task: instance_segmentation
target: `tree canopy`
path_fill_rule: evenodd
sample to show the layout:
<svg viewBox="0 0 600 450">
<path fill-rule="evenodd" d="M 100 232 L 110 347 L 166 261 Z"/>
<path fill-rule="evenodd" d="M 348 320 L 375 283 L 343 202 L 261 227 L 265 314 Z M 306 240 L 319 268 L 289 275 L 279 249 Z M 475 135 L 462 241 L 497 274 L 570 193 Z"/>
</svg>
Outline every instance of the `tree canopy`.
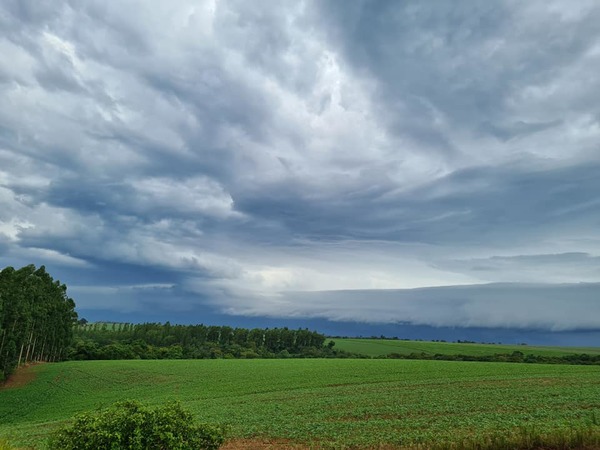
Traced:
<svg viewBox="0 0 600 450">
<path fill-rule="evenodd" d="M 46 271 L 44 265 L 37 268 L 32 264 L 17 270 L 10 266 L 0 271 L 0 382 L 6 379 L 18 365 L 36 361 L 57 361 L 65 359 L 73 337 L 73 326 L 77 319 L 74 302 L 67 294 L 67 286 L 52 278 Z"/>
<path fill-rule="evenodd" d="M 81 323 L 75 329 L 75 337 L 73 346 L 69 352 L 69 358 L 78 360 L 95 359 L 176 359 L 232 358 L 313 357 L 328 357 L 341 356 L 329 346 L 324 346 L 326 337 L 322 334 L 306 329 L 291 330 L 287 328 L 251 329 L 198 324 L 194 325 L 178 325 L 167 323 Z"/>
</svg>

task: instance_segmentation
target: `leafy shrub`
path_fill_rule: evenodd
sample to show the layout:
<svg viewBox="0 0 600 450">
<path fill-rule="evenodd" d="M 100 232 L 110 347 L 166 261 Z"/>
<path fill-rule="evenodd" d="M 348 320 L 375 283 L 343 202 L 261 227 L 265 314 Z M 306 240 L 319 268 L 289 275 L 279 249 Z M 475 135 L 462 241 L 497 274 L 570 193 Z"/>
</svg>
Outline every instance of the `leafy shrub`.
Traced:
<svg viewBox="0 0 600 450">
<path fill-rule="evenodd" d="M 76 416 L 73 422 L 55 432 L 49 440 L 49 449 L 66 450 L 182 450 L 200 449 L 213 450 L 220 448 L 224 440 L 224 432 L 222 427 L 194 423 L 192 415 L 183 409 L 179 403 L 175 402 L 153 409 L 145 407 L 134 401 L 125 401 L 117 403 L 109 408 Z"/>
</svg>

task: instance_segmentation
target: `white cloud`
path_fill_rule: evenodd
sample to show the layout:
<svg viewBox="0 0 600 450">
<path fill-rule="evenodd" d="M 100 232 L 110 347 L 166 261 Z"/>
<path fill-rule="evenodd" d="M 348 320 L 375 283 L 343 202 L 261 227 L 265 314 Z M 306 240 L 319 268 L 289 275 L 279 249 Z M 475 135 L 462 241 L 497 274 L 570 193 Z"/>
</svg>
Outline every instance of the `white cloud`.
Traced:
<svg viewBox="0 0 600 450">
<path fill-rule="evenodd" d="M 9 221 L 0 221 L 0 234 L 2 234 L 10 241 L 14 242 L 18 241 L 20 232 L 25 229 L 29 228 L 33 226 L 31 223 L 24 221 L 20 221 L 17 219 L 12 219 Z"/>
<path fill-rule="evenodd" d="M 146 178 L 132 181 L 132 184 L 136 191 L 136 204 L 132 205 L 132 209 L 150 209 L 155 208 L 171 210 L 184 213 L 196 213 L 212 215 L 219 217 L 238 216 L 242 215 L 232 210 L 233 201 L 228 193 L 216 182 L 205 177 L 197 177 L 186 180 L 175 180 L 164 178 Z"/>
</svg>

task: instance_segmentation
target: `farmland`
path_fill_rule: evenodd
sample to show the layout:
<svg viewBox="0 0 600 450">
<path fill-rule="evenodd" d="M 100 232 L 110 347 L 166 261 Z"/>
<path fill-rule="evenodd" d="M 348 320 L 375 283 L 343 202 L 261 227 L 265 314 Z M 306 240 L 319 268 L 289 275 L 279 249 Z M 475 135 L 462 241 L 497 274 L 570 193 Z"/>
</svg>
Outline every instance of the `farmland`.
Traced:
<svg viewBox="0 0 600 450">
<path fill-rule="evenodd" d="M 585 353 L 591 355 L 600 355 L 600 347 L 557 347 L 518 345 L 485 344 L 477 343 L 461 343 L 416 341 L 389 339 L 335 338 L 335 348 L 345 351 L 374 357 L 387 355 L 393 353 L 404 355 L 421 352 L 430 354 L 482 356 L 497 354 L 509 354 L 515 351 L 542 356 L 561 356 Z"/>
<path fill-rule="evenodd" d="M 202 421 L 226 424 L 230 441 L 250 440 L 257 442 L 271 441 L 328 446 L 338 448 L 352 446 L 364 448 L 386 445 L 392 448 L 423 443 L 458 441 L 462 439 L 511 432 L 525 425 L 542 432 L 590 425 L 597 428 L 600 417 L 600 366 L 531 365 L 527 364 L 389 360 L 310 360 L 211 360 L 99 361 L 70 362 L 33 366 L 27 369 L 30 382 L 0 391 L 0 438 L 7 438 L 15 445 L 41 448 L 48 433 L 76 413 L 124 399 L 135 399 L 151 405 L 177 399 Z"/>
</svg>

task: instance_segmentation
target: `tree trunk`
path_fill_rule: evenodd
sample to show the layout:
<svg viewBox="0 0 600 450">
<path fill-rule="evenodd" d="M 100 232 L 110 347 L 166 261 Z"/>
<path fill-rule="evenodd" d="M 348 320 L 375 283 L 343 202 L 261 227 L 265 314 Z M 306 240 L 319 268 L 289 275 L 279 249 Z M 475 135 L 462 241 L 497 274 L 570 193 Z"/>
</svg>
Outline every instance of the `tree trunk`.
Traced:
<svg viewBox="0 0 600 450">
<path fill-rule="evenodd" d="M 33 337 L 33 331 L 31 331 L 29 339 L 27 345 L 27 349 L 25 358 L 25 362 L 27 362 L 29 360 L 29 356 L 31 348 L 31 345 Z"/>
<path fill-rule="evenodd" d="M 19 355 L 17 367 L 20 367 L 23 353 L 24 345 L 25 347 L 25 342 L 23 342 L 21 346 L 20 352 Z"/>
<path fill-rule="evenodd" d="M 33 346 L 31 352 L 31 360 L 33 361 L 35 357 L 34 354 L 35 356 L 35 349 L 37 338 L 38 337 L 36 337 L 33 342 Z"/>
</svg>

